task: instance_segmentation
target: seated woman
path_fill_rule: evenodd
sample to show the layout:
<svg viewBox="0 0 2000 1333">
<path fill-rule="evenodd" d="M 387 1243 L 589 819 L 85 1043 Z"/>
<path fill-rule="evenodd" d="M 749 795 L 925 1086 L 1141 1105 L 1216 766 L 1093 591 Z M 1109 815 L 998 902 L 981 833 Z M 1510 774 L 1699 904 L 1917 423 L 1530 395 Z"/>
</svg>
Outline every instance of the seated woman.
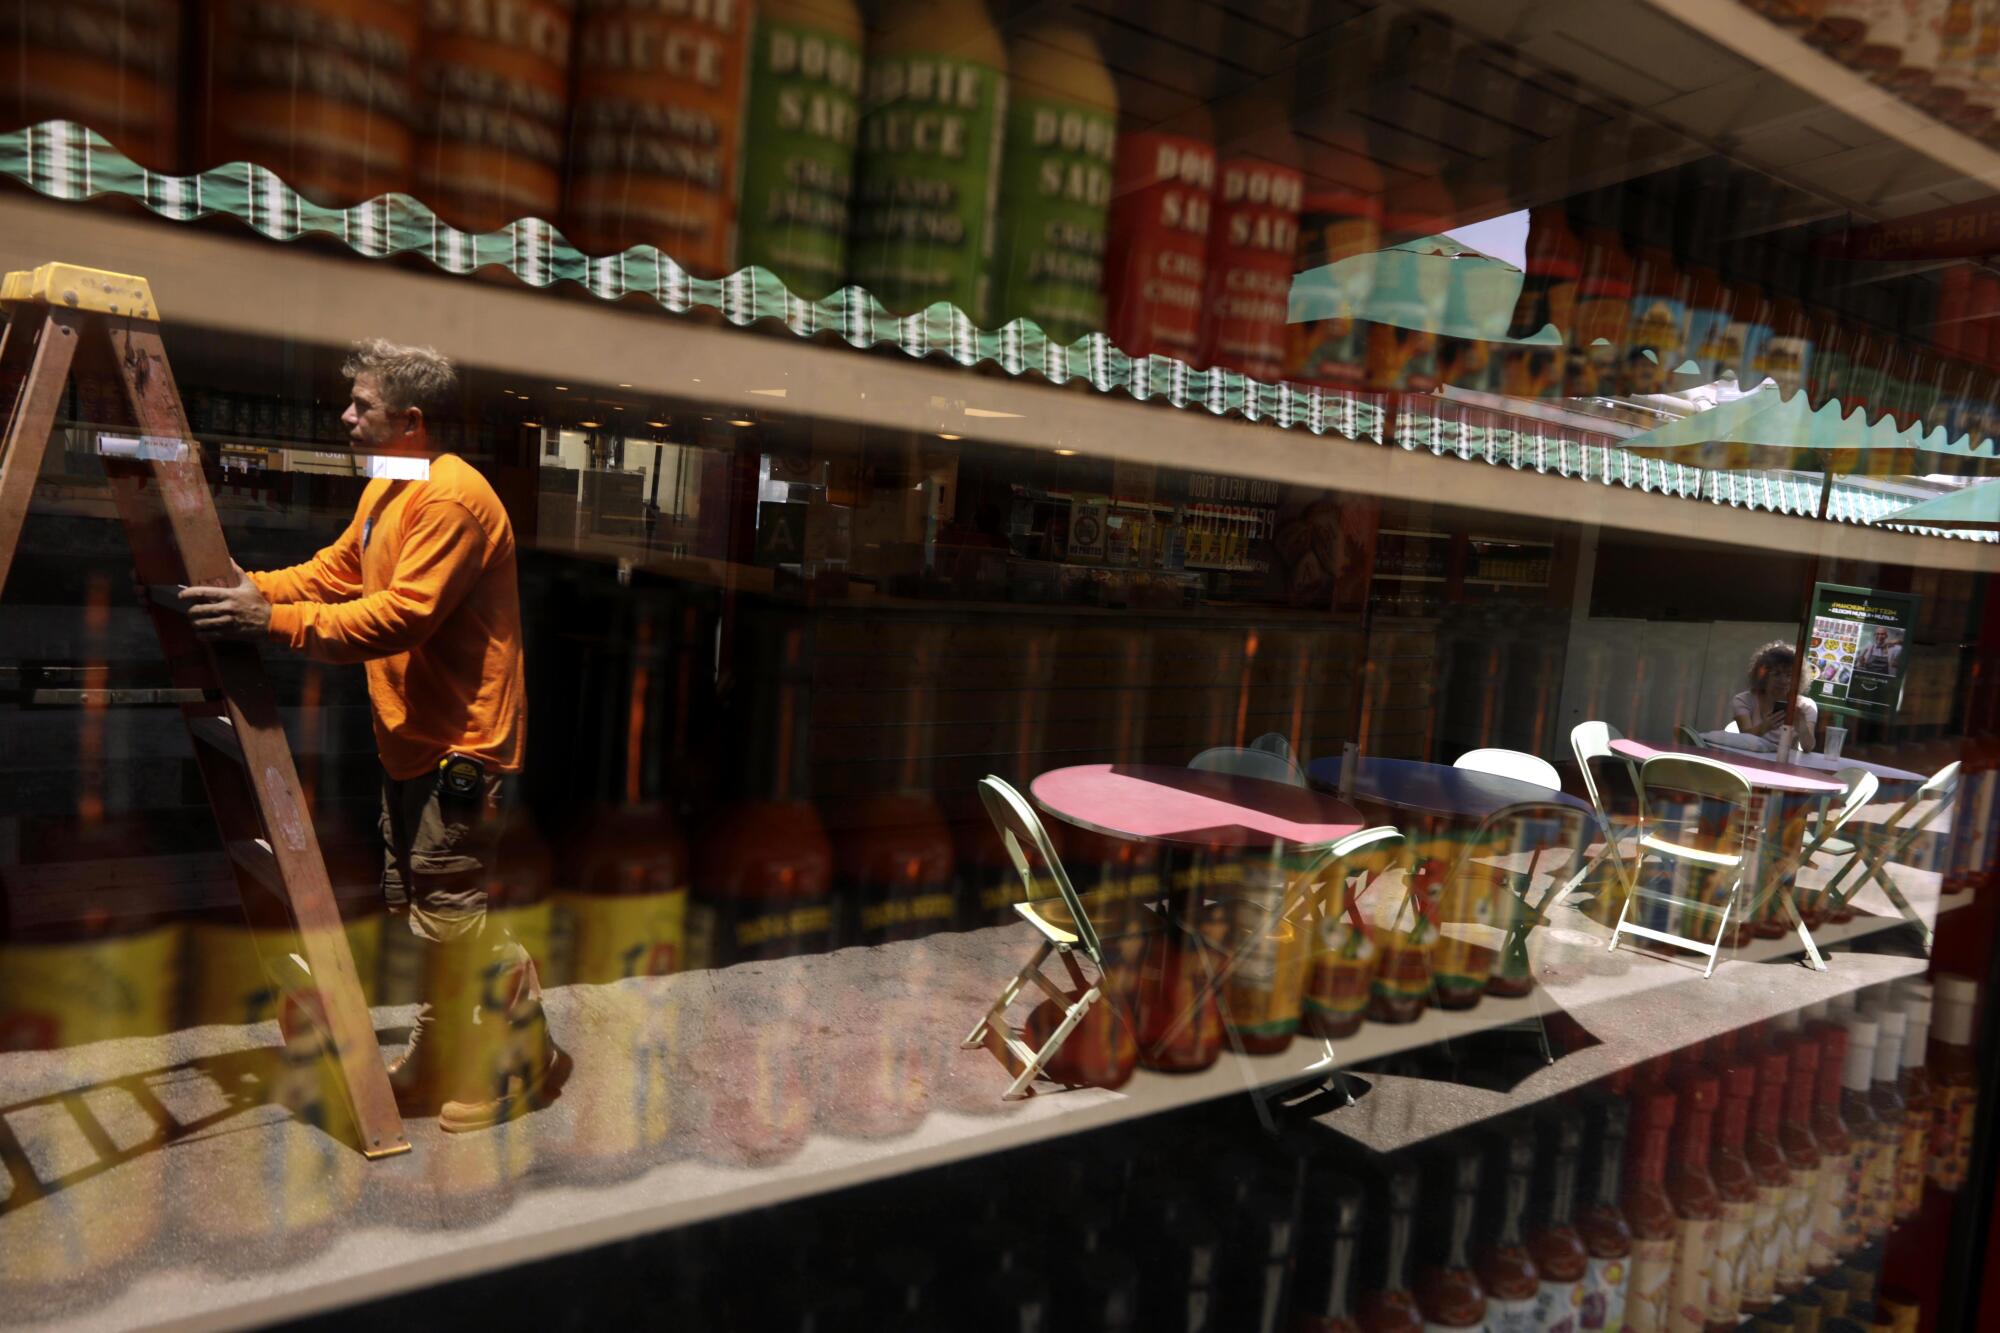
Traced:
<svg viewBox="0 0 2000 1333">
<path fill-rule="evenodd" d="M 1779 728 L 1789 723 L 1794 727 L 1794 744 L 1799 751 L 1810 752 L 1817 748 L 1818 705 L 1811 699 L 1794 693 L 1796 654 L 1793 646 L 1782 641 L 1773 641 L 1760 648 L 1751 660 L 1748 676 L 1749 689 L 1734 695 L 1730 703 L 1736 725 L 1742 733 L 1769 737 L 1775 741 Z"/>
</svg>

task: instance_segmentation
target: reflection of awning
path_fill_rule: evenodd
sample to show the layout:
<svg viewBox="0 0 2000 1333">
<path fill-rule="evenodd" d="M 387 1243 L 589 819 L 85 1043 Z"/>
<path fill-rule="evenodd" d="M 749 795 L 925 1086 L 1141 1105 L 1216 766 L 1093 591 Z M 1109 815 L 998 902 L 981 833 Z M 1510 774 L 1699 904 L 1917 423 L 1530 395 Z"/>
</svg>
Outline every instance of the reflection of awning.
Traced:
<svg viewBox="0 0 2000 1333">
<path fill-rule="evenodd" d="M 1875 521 L 1879 523 L 1923 527 L 1933 529 L 2000 531 L 2000 483 L 1989 483 L 1971 487 L 1902 509 Z"/>
<path fill-rule="evenodd" d="M 1524 275 L 1520 269 L 1441 235 L 1419 238 L 1385 249 L 1349 257 L 1294 275 L 1288 309 L 1288 322 L 1356 318 L 1372 323 L 1433 333 L 1439 336 L 1514 345 L 1561 346 L 1564 334 L 1551 323 L 1529 338 L 1511 338 L 1507 335 L 1518 303 Z"/>
<path fill-rule="evenodd" d="M 1813 410 L 1802 393 L 1784 398 L 1774 384 L 1623 441 L 1621 447 L 1633 453 L 1699 467 L 1728 471 L 1787 468 L 1876 475 L 1943 471 L 1947 467 L 1996 462 L 1995 444 L 1988 438 L 1975 447 L 1965 435 L 1951 441 L 1941 426 L 1926 432 L 1918 425 L 1900 429 L 1888 415 L 1869 423 L 1862 408 L 1843 416 L 1838 399 Z"/>
</svg>

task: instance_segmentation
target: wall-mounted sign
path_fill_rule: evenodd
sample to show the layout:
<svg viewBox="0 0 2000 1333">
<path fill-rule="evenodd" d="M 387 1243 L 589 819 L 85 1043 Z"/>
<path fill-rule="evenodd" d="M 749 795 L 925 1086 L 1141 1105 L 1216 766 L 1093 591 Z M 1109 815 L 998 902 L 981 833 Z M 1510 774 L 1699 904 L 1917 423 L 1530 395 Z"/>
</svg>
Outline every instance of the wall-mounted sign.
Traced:
<svg viewBox="0 0 2000 1333">
<path fill-rule="evenodd" d="M 1821 583 L 1815 585 L 1807 643 L 1806 690 L 1822 709 L 1860 717 L 1887 718 L 1900 706 L 1910 653 L 1909 639 L 1917 620 L 1918 598 L 1909 594 Z"/>
</svg>

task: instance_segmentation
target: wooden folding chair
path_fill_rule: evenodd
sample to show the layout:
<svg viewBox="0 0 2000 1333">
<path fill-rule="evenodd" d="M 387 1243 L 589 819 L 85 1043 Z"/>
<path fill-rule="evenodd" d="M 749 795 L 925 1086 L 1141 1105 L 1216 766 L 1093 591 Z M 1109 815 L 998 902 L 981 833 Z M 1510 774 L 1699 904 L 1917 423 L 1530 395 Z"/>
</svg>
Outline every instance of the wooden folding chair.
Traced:
<svg viewBox="0 0 2000 1333">
<path fill-rule="evenodd" d="M 999 777 L 989 775 L 978 783 L 981 799 L 1031 900 L 1013 904 L 1015 912 L 1042 936 L 1033 959 L 1016 973 L 962 1043 L 963 1048 L 987 1046 L 1014 1077 L 1002 1100 L 1015 1100 L 1031 1095 L 1031 1085 L 1100 998 L 1106 969 L 1101 941 L 1080 895 L 1074 887 L 1034 809 L 1018 791 Z M 1038 1050 L 1028 1045 L 1019 1031 L 1008 1026 L 1005 1012 L 1031 983 L 1065 1010 L 1063 1019 Z M 1027 853 L 1032 846 L 1055 886 L 1069 921 L 1057 921 L 1046 911 L 1048 900 L 1032 900 L 1038 883 Z M 1073 990 L 1066 993 L 1040 971 L 1052 952 L 1060 957 Z M 1073 956 L 1079 950 L 1096 966 L 1098 981 L 1093 985 Z"/>
<path fill-rule="evenodd" d="M 1934 940 L 1934 929 L 1916 913 L 1884 867 L 1902 856 L 1937 817 L 1956 802 L 1959 789 L 1960 763 L 1954 760 L 1934 773 L 1879 826 L 1855 825 L 1856 830 L 1870 829 L 1849 841 L 1835 836 L 1865 801 L 1853 802 L 1853 809 L 1815 842 L 1805 855 L 1806 862 L 1819 851 L 1848 860 L 1821 891 L 1828 910 L 1838 913 L 1867 882 L 1874 881 L 1908 922 L 1917 927 L 1927 950 Z M 1858 866 L 1860 873 L 1844 892 L 1839 886 Z"/>
<path fill-rule="evenodd" d="M 1646 887 L 1637 867 L 1608 948 L 1615 951 L 1623 935 L 1636 935 L 1706 955 L 1705 977 L 1712 974 L 1742 887 L 1746 852 L 1752 840 L 1750 829 L 1751 784 L 1726 764 L 1695 756 L 1658 755 L 1641 764 L 1639 789 L 1640 811 L 1639 861 L 1649 853 L 1729 877 L 1720 908 L 1705 900 L 1687 899 Z M 1729 810 L 1719 847 L 1705 847 L 1694 841 L 1684 841 L 1686 830 L 1669 830 L 1655 811 L 1662 806 L 1658 792 L 1686 793 L 1706 801 L 1721 801 Z M 1653 900 L 1700 915 L 1719 914 L 1713 939 L 1702 939 L 1631 921 L 1634 903 Z M 1818 955 L 1788 895 L 1784 900 L 1811 953 Z"/>
</svg>

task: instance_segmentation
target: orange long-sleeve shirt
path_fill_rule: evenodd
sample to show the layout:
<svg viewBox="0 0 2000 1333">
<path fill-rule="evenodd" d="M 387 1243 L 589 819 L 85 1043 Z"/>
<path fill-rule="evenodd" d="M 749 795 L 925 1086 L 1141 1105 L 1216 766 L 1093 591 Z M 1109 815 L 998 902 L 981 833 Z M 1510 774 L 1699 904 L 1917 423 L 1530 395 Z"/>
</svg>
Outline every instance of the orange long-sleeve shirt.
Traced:
<svg viewBox="0 0 2000 1333">
<path fill-rule="evenodd" d="M 248 575 L 272 604 L 271 638 L 314 659 L 340 663 L 365 662 L 380 760 L 391 777 L 408 780 L 433 770 L 446 753 L 472 754 L 500 773 L 520 771 L 525 747 L 525 698 L 514 538 L 506 512 L 484 477 L 455 455 L 445 454 L 431 463 L 428 480 L 374 480 L 365 488 L 354 518 L 339 539 L 302 565 Z"/>
</svg>

